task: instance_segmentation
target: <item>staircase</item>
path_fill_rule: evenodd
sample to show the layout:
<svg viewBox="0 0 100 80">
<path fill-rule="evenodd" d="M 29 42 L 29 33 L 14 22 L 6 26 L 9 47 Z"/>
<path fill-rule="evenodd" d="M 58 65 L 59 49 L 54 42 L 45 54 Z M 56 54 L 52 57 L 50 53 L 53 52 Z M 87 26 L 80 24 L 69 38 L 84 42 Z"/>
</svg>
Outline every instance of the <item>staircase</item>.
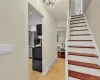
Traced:
<svg viewBox="0 0 100 80">
<path fill-rule="evenodd" d="M 79 15 L 76 15 L 71 17 L 70 26 L 70 40 L 68 40 L 68 63 L 69 69 L 68 71 L 69 75 L 69 79 L 67 80 L 100 80 L 100 66 L 98 64 L 98 56 L 96 54 L 95 46 L 94 46 L 92 38 L 88 28 L 87 24 L 83 15 L 83 14 Z"/>
</svg>

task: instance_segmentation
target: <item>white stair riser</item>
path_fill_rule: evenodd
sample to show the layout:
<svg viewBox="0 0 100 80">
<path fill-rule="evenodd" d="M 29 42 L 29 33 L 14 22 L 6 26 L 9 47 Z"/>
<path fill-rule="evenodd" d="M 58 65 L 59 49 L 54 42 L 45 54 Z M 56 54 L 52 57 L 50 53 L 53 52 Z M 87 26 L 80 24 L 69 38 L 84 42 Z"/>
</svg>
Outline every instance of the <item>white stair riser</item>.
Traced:
<svg viewBox="0 0 100 80">
<path fill-rule="evenodd" d="M 94 42 L 92 42 L 86 41 L 88 42 L 84 41 L 85 42 L 78 41 L 80 42 L 76 41 L 69 41 L 68 45 L 73 46 L 94 46 L 93 43 Z"/>
<path fill-rule="evenodd" d="M 70 30 L 79 30 L 88 29 L 88 27 L 73 27 L 75 28 L 70 28 Z"/>
<path fill-rule="evenodd" d="M 87 24 L 85 23 L 81 23 L 77 24 L 73 24 L 70 26 L 82 26 Z"/>
<path fill-rule="evenodd" d="M 85 35 L 87 36 L 72 36 L 71 35 L 70 40 L 92 40 L 92 37 L 89 35 Z"/>
<path fill-rule="evenodd" d="M 68 48 L 68 52 L 73 52 L 82 53 L 95 54 L 96 54 L 96 50 L 95 49 L 85 48 Z"/>
<path fill-rule="evenodd" d="M 72 35 L 79 34 L 90 34 L 89 31 L 74 31 L 69 33 Z"/>
<path fill-rule="evenodd" d="M 85 22 L 85 20 L 80 20 L 76 21 L 73 21 L 70 23 L 74 23 Z"/>
<path fill-rule="evenodd" d="M 84 67 L 72 65 L 69 65 L 69 70 L 71 70 L 83 73 L 92 75 L 99 76 L 100 76 L 100 70 L 91 68 Z"/>
<path fill-rule="evenodd" d="M 81 79 L 77 79 L 75 78 L 69 77 L 69 79 L 67 80 L 79 80 Z"/>
<path fill-rule="evenodd" d="M 96 58 L 90 57 L 78 56 L 72 55 L 67 56 L 70 57 L 68 59 L 70 60 L 82 62 L 90 63 L 94 64 L 98 64 L 97 60 L 98 62 L 98 59 Z"/>
<path fill-rule="evenodd" d="M 79 17 L 81 18 L 76 18 L 70 20 L 75 20 L 84 19 L 84 17 Z"/>
</svg>

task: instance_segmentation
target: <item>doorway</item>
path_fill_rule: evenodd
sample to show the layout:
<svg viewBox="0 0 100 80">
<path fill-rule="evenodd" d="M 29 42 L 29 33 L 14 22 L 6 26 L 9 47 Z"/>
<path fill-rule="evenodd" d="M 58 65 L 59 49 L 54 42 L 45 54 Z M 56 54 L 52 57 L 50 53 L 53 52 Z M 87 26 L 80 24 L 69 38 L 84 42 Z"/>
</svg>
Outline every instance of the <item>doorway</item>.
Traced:
<svg viewBox="0 0 100 80">
<path fill-rule="evenodd" d="M 42 20 L 43 16 L 30 4 L 28 2 L 28 30 L 29 44 L 29 54 L 28 52 L 29 56 L 29 75 L 33 75 L 32 76 L 38 73 L 41 74 L 42 72 Z"/>
<path fill-rule="evenodd" d="M 75 11 L 76 15 L 78 15 L 83 14 L 83 0 L 75 0 Z"/>
<path fill-rule="evenodd" d="M 33 18 L 32 15 L 33 17 L 33 12 L 31 11 L 36 10 L 34 11 L 38 13 L 35 13 L 39 15 L 37 16 L 40 16 L 39 21 L 41 21 L 41 23 L 43 19 L 43 21 L 43 25 L 45 24 L 44 22 L 46 22 L 45 19 L 45 17 L 41 16 L 40 13 L 29 4 L 29 7 L 33 10 L 29 11 L 29 26 L 28 24 L 29 28 L 29 37 L 30 35 L 29 40 L 29 47 L 30 45 L 33 46 L 28 48 L 32 50 L 29 50 L 29 80 L 52 80 L 52 77 L 55 77 L 55 80 L 64 80 L 65 76 L 64 78 L 65 74 L 65 70 L 64 72 L 65 68 L 64 70 L 65 64 L 65 60 L 63 59 L 58 59 L 56 62 L 49 71 L 47 75 L 45 75 L 46 74 L 42 72 L 45 72 L 41 69 L 45 69 L 41 67 L 43 67 L 45 63 L 44 64 L 44 59 L 46 62 L 46 60 L 44 57 L 42 60 L 42 56 L 44 56 L 44 54 L 42 54 L 42 41 L 44 42 L 42 39 L 41 32 L 38 30 L 41 30 L 40 23 L 36 26 L 35 24 L 35 30 L 34 32 L 36 33 L 32 33 L 34 29 L 33 26 L 32 28 L 34 22 L 36 21 L 37 18 L 35 19 L 36 16 L 36 14 Z M 30 36 L 34 34 L 39 35 L 38 38 L 42 40 L 37 40 L 37 37 L 36 35 L 34 39 L 34 36 L 33 38 Z M 50 65 L 48 65 L 46 69 L 49 69 L 51 66 L 51 62 Z M 54 61 L 55 60 L 56 60 L 55 55 L 54 57 L 55 59 L 53 60 L 52 64 Z M 31 18 L 35 20 L 30 20 Z M 52 20 L 47 20 L 47 21 L 51 21 Z M 39 53 L 40 54 L 35 54 L 35 53 Z M 52 54 L 56 54 L 58 53 L 54 53 Z M 45 29 L 43 27 L 41 28 Z M 43 35 L 44 37 L 44 32 Z M 33 41 L 35 42 L 30 42 Z M 44 44 L 43 47 L 44 49 Z M 54 39 L 56 39 L 55 37 Z M 44 75 L 42 75 L 43 73 Z M 33 44 L 35 45 L 32 45 Z M 40 48 L 37 48 L 38 47 Z"/>
</svg>

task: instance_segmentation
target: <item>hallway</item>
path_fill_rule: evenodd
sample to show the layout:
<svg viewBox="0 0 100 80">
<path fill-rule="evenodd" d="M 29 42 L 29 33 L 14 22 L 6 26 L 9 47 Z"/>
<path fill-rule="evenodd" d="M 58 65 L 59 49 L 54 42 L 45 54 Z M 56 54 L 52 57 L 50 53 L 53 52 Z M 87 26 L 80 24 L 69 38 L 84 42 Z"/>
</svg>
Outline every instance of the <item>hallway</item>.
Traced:
<svg viewBox="0 0 100 80">
<path fill-rule="evenodd" d="M 65 61 L 66 60 L 62 59 L 59 58 L 55 63 L 51 69 L 48 73 L 47 75 L 43 75 L 40 73 L 32 70 L 32 61 L 33 60 L 29 59 L 29 80 L 65 80 Z"/>
</svg>

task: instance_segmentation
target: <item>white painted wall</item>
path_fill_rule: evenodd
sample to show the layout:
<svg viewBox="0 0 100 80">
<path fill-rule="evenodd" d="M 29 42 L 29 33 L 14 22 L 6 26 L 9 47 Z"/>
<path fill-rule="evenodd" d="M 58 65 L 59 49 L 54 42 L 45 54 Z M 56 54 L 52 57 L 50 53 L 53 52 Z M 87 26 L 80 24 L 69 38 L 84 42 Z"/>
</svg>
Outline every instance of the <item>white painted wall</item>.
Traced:
<svg viewBox="0 0 100 80">
<path fill-rule="evenodd" d="M 63 27 L 66 27 L 67 23 L 66 25 L 66 21 L 60 21 L 58 22 L 57 23 L 57 28 L 61 27 L 59 28 Z"/>
<path fill-rule="evenodd" d="M 89 7 L 85 8 L 85 12 L 86 10 L 85 14 L 91 29 L 93 35 L 98 48 L 98 53 L 100 58 L 100 8 L 99 10 L 100 6 L 100 0 L 89 0 L 89 3 L 87 4 L 88 6 Z M 85 5 L 86 5 L 86 4 L 85 3 Z"/>
<path fill-rule="evenodd" d="M 59 21 L 61 22 L 57 22 L 57 28 L 58 40 L 57 44 L 59 45 L 63 42 L 65 41 L 66 37 L 66 30 L 67 26 L 66 21 Z"/>
<path fill-rule="evenodd" d="M 72 16 L 75 15 L 75 0 L 71 0 L 71 14 Z"/>
<path fill-rule="evenodd" d="M 66 36 L 66 31 L 62 32 L 63 31 L 59 31 L 58 34 L 58 43 L 57 44 L 59 45 L 63 42 L 65 42 Z"/>
<path fill-rule="evenodd" d="M 0 0 L 0 44 L 12 44 L 13 46 L 13 48 L 12 53 L 1 55 L 0 56 L 0 80 L 28 80 L 28 25 L 27 27 L 28 23 L 28 13 L 27 15 L 28 9 L 27 0 Z"/>
<path fill-rule="evenodd" d="M 89 7 L 92 0 L 84 0 L 84 14 L 88 8 Z"/>
<path fill-rule="evenodd" d="M 56 55 L 57 57 L 57 34 L 56 27 L 56 23 L 53 17 L 52 16 L 44 6 L 41 2 L 40 0 L 28 0 L 31 5 L 35 8 L 44 16 L 42 21 L 43 23 L 42 31 L 43 29 L 42 33 L 43 31 L 42 38 L 43 40 L 42 41 L 43 45 L 42 43 L 43 49 L 43 72 L 47 72 L 46 71 L 48 68 L 48 66 L 50 63 L 55 57 Z"/>
</svg>

